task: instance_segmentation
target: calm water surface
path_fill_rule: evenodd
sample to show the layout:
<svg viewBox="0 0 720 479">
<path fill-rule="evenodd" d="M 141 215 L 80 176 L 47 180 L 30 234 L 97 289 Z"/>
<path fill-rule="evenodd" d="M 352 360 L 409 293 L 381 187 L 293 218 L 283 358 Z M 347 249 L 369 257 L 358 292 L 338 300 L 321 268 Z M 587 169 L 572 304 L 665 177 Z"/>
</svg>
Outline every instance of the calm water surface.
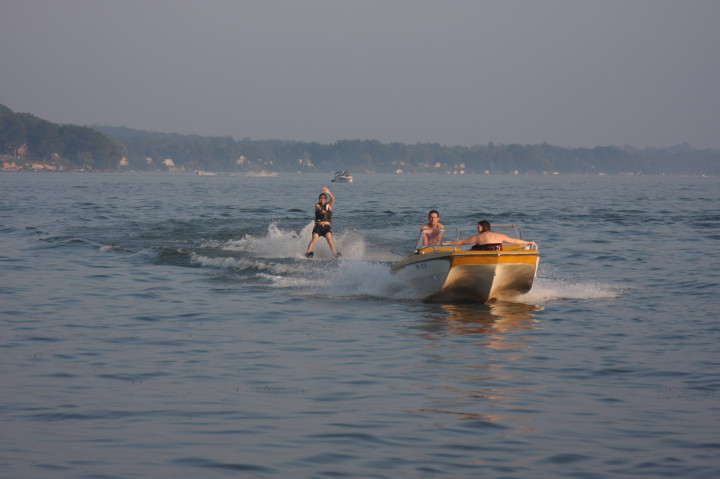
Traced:
<svg viewBox="0 0 720 479">
<path fill-rule="evenodd" d="M 316 196 L 333 175 L 286 175 L 273 178 L 155 174 L 17 174 L 0 174 L 0 472 L 6 478 L 129 478 L 133 477 L 368 478 L 515 478 L 720 477 L 720 299 L 720 182 L 717 178 L 355 175 L 355 184 L 328 184 L 337 198 L 333 230 L 343 258 L 332 262 L 325 240 L 317 244 L 315 260 L 304 259 Z M 441 221 L 471 234 L 478 219 L 523 225 L 525 239 L 536 240 L 543 256 L 533 291 L 513 301 L 489 304 L 425 304 L 388 273 L 388 265 L 410 251 L 429 209 L 440 209 Z"/>
</svg>

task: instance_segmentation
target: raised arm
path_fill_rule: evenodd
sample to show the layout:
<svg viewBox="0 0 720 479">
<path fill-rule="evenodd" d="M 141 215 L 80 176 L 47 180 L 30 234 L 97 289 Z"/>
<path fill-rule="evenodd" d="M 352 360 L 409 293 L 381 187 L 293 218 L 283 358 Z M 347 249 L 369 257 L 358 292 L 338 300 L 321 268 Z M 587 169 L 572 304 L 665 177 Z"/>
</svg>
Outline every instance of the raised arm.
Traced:
<svg viewBox="0 0 720 479">
<path fill-rule="evenodd" d="M 334 195 L 331 192 L 327 186 L 324 186 L 322 191 L 328 195 L 330 199 L 328 203 L 330 206 L 331 207 L 333 206 L 335 199 Z"/>
</svg>

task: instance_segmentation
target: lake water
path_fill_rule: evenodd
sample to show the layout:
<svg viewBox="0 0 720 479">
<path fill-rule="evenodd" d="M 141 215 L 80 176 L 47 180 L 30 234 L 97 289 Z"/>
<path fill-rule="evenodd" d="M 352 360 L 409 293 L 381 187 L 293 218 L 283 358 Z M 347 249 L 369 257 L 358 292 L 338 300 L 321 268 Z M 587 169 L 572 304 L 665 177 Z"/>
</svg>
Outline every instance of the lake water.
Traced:
<svg viewBox="0 0 720 479">
<path fill-rule="evenodd" d="M 635 177 L 356 175 L 354 184 L 328 183 L 332 175 L 286 175 L 264 178 L 178 174 L 7 174 L 0 174 L 0 475 L 4 478 L 342 478 L 517 478 L 720 477 L 720 180 L 716 178 Z M 426 304 L 388 273 L 389 264 L 411 250 L 430 209 L 439 209 L 442 224 L 458 226 L 469 236 L 478 220 L 522 225 L 525 239 L 537 241 L 542 256 L 534 289 L 514 301 L 488 304 Z M 325 184 L 336 194 L 333 230 L 342 258 L 332 262 L 327 244 L 321 238 L 313 260 L 304 259 L 318 193 Z"/>
</svg>

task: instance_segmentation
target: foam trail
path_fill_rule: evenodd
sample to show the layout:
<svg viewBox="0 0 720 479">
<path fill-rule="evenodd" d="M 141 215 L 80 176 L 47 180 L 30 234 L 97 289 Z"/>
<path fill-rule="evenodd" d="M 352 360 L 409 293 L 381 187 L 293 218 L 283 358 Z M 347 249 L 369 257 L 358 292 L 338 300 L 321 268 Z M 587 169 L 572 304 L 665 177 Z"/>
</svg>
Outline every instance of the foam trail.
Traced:
<svg viewBox="0 0 720 479">
<path fill-rule="evenodd" d="M 610 299 L 618 297 L 622 294 L 623 288 L 617 285 L 606 284 L 592 281 L 577 281 L 553 278 L 536 278 L 536 279 L 530 292 L 510 299 L 511 301 L 529 304 L 535 304 L 566 299 Z"/>
<path fill-rule="evenodd" d="M 251 270 L 264 271 L 279 275 L 293 273 L 297 269 L 291 265 L 260 260 L 252 258 L 212 257 L 192 253 L 190 256 L 191 262 L 202 266 L 219 269 Z"/>
<path fill-rule="evenodd" d="M 344 263 L 339 270 L 334 282 L 326 287 L 326 292 L 335 296 L 346 296 L 361 297 L 369 297 L 400 300 L 413 299 L 419 299 L 416 294 L 406 283 L 391 275 L 387 264 L 374 262 L 359 261 Z"/>
<path fill-rule="evenodd" d="M 224 250 L 250 253 L 254 256 L 268 258 L 299 258 L 304 256 L 311 234 L 312 228 L 312 224 L 306 225 L 299 234 L 292 231 L 287 231 L 279 228 L 275 221 L 268 226 L 267 235 L 263 237 L 257 237 L 250 235 L 246 235 L 242 238 L 238 240 L 232 240 L 220 245 L 216 244 L 210 244 L 210 246 L 217 246 Z"/>
</svg>

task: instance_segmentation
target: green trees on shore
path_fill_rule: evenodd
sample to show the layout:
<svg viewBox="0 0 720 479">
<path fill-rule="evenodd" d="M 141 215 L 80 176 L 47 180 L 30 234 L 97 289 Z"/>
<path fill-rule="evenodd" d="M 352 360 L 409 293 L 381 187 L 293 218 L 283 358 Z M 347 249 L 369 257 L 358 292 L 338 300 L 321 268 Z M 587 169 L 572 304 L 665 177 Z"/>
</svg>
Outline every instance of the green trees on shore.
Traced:
<svg viewBox="0 0 720 479">
<path fill-rule="evenodd" d="M 4 105 L 0 105 L 0 145 L 3 149 L 1 153 L 5 159 L 25 159 L 58 166 L 68 169 L 91 169 L 104 170 L 116 168 L 120 160 L 123 147 L 95 129 L 73 125 L 61 125 L 44 120 L 27 113 L 15 113 Z"/>
</svg>

